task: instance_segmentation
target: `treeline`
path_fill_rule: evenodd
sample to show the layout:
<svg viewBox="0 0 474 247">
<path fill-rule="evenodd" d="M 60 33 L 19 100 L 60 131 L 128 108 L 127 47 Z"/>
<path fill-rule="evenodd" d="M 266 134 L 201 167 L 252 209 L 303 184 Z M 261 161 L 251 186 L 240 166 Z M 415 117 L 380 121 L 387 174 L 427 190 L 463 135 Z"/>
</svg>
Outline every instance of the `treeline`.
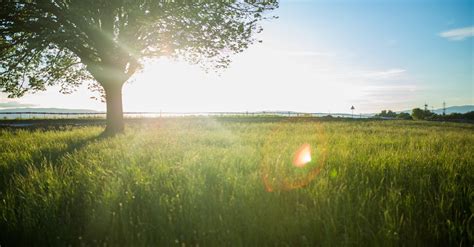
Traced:
<svg viewBox="0 0 474 247">
<path fill-rule="evenodd" d="M 375 115 L 375 117 L 382 118 L 398 119 L 402 119 L 409 120 L 413 119 L 411 115 L 408 113 L 403 112 L 397 113 L 390 110 L 382 110 L 381 113 Z"/>
<path fill-rule="evenodd" d="M 396 119 L 415 120 L 422 120 L 443 121 L 465 121 L 474 122 L 474 110 L 466 113 L 453 113 L 444 115 L 435 113 L 431 111 L 418 108 L 414 108 L 411 114 L 405 112 L 397 113 L 390 110 L 384 110 L 380 113 L 375 115 L 375 117 L 382 118 Z"/>
</svg>

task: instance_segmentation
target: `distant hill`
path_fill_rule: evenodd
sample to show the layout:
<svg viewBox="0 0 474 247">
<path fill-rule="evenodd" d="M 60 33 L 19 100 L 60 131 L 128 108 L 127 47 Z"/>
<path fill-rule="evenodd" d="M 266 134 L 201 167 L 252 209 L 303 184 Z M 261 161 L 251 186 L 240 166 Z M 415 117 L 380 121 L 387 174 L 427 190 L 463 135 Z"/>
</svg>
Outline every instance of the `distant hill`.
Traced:
<svg viewBox="0 0 474 247">
<path fill-rule="evenodd" d="M 60 113 L 90 113 L 95 112 L 99 113 L 99 111 L 87 109 L 74 109 L 54 108 L 9 108 L 7 109 L 0 109 L 0 113 L 11 112 L 41 112 Z"/>
<path fill-rule="evenodd" d="M 466 113 L 472 111 L 474 111 L 474 105 L 464 105 L 462 106 L 456 106 L 446 107 L 446 114 L 455 113 Z M 442 114 L 443 113 L 443 109 L 437 109 L 433 111 L 438 114 Z"/>
<path fill-rule="evenodd" d="M 454 106 L 446 107 L 446 114 L 457 113 L 466 113 L 472 111 L 474 111 L 474 105 L 464 105 L 462 106 Z M 437 114 L 441 114 L 443 113 L 443 109 L 441 108 L 433 110 L 429 109 L 429 110 Z M 403 111 L 399 111 L 402 112 L 410 113 L 413 111 L 411 110 L 407 110 Z M 421 106 L 420 108 L 422 108 Z"/>
</svg>

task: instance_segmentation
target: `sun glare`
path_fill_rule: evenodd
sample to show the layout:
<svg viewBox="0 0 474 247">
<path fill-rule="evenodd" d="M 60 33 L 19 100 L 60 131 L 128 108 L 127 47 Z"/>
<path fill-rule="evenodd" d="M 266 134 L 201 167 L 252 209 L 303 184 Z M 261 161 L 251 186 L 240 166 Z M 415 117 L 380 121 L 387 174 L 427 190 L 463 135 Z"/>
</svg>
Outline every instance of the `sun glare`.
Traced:
<svg viewBox="0 0 474 247">
<path fill-rule="evenodd" d="M 124 108 L 130 111 L 195 111 L 200 110 L 192 104 L 200 101 L 203 88 L 209 88 L 211 83 L 203 72 L 196 66 L 189 65 L 182 62 L 174 61 L 170 59 L 163 58 L 144 64 L 144 70 L 133 78 L 133 81 L 130 85 L 126 84 L 127 88 L 123 90 L 124 96 Z"/>
<path fill-rule="evenodd" d="M 339 66 L 335 69 L 329 58 L 321 58 L 318 62 L 318 66 L 328 67 L 327 71 L 312 72 L 309 66 L 310 61 L 306 59 L 299 63 L 298 58 L 285 51 L 278 52 L 268 49 L 251 50 L 240 57 L 235 58 L 230 68 L 216 72 L 205 73 L 199 66 L 187 64 L 186 62 L 163 58 L 145 63 L 143 71 L 135 76 L 130 84 L 125 84 L 124 95 L 124 110 L 129 111 L 165 111 L 186 112 L 219 111 L 255 111 L 270 110 L 312 112 L 342 112 L 358 98 L 364 97 L 364 93 L 359 84 L 349 85 L 345 82 L 347 78 L 338 78 L 344 69 Z M 269 57 L 270 61 L 262 60 Z"/>
</svg>

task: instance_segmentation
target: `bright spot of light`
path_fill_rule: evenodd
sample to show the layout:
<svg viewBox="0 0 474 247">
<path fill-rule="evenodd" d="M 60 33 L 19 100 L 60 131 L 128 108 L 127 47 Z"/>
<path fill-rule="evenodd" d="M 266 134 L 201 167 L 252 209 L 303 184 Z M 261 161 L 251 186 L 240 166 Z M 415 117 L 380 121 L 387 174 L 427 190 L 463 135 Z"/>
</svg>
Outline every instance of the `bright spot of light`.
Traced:
<svg viewBox="0 0 474 247">
<path fill-rule="evenodd" d="M 303 167 L 308 163 L 311 161 L 311 149 L 309 144 L 303 144 L 297 151 L 294 156 L 293 163 L 294 166 L 297 167 Z"/>
</svg>

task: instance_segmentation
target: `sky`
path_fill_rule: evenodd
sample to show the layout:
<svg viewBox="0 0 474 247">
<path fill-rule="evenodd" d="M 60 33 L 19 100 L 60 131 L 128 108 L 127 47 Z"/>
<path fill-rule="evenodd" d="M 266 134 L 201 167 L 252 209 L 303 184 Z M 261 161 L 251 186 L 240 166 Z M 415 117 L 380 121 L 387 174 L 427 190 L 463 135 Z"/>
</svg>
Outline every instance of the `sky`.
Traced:
<svg viewBox="0 0 474 247">
<path fill-rule="evenodd" d="M 123 97 L 125 111 L 201 112 L 224 111 L 263 111 L 274 110 L 308 112 L 343 113 L 351 112 L 351 106 L 355 107 L 355 113 L 372 113 L 387 109 L 398 111 L 421 107 L 427 102 L 430 108 L 441 108 L 444 101 L 449 106 L 474 104 L 474 1 L 436 0 L 361 0 L 340 0 L 326 1 L 282 0 L 278 10 L 272 12 L 280 18 L 262 22 L 264 30 L 258 37 L 264 43 L 255 44 L 242 53 L 234 56 L 231 67 L 217 73 L 206 73 L 196 66 L 164 58 L 146 64 L 142 72 L 134 76 L 132 81 L 124 86 Z M 69 108 L 105 110 L 105 104 L 90 98 L 91 94 L 84 85 L 71 95 L 61 95 L 58 88 L 52 87 L 46 91 L 27 95 L 18 99 L 7 99 L 5 94 L 0 94 L 0 105 Z"/>
</svg>

